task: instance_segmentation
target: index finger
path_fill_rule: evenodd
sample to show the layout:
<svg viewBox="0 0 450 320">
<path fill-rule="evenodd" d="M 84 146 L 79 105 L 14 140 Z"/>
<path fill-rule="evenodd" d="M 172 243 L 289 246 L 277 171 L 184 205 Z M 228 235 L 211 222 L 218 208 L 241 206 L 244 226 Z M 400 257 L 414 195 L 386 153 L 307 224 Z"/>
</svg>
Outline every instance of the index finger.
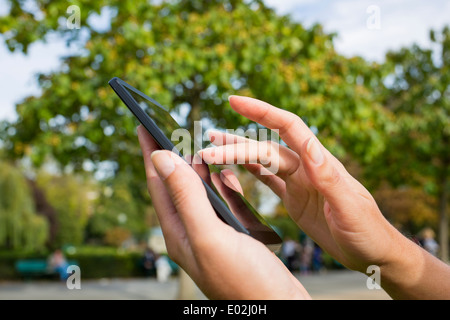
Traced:
<svg viewBox="0 0 450 320">
<path fill-rule="evenodd" d="M 302 145 L 314 135 L 313 133 L 308 127 L 297 115 L 285 110 L 277 108 L 265 102 L 253 98 L 231 95 L 229 99 L 231 107 L 237 112 L 245 117 L 262 125 L 270 129 L 275 129 L 279 130 L 279 134 L 283 141 L 293 150 L 298 154 L 301 155 Z"/>
</svg>

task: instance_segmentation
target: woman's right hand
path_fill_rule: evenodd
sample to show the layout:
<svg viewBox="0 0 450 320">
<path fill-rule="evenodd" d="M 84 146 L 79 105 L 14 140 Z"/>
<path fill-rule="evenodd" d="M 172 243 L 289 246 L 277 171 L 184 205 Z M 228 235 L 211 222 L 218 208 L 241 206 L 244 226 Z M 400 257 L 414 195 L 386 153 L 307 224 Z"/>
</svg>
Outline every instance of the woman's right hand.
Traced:
<svg viewBox="0 0 450 320">
<path fill-rule="evenodd" d="M 210 140 L 217 147 L 204 149 L 198 152 L 206 163 L 223 164 L 225 160 L 243 164 L 247 169 L 268 186 L 281 198 L 292 219 L 317 243 L 338 261 L 351 269 L 366 272 L 368 266 L 373 264 L 387 270 L 402 259 L 405 247 L 411 244 L 384 218 L 371 194 L 355 179 L 349 174 L 341 163 L 322 145 L 311 131 L 298 116 L 255 99 L 237 96 L 230 96 L 231 107 L 240 114 L 268 128 L 278 130 L 281 138 L 290 148 L 271 142 L 258 142 L 241 137 L 215 131 L 210 132 Z M 265 167 L 278 167 L 275 174 L 269 172 Z"/>
</svg>

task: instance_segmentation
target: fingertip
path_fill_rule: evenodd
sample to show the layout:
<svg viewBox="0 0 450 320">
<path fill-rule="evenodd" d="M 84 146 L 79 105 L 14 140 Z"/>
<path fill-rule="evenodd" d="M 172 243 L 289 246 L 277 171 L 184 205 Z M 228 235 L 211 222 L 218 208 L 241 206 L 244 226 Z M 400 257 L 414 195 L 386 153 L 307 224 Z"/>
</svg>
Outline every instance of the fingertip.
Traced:
<svg viewBox="0 0 450 320">
<path fill-rule="evenodd" d="M 142 130 L 144 129 L 142 125 L 138 125 L 140 126 L 137 126 L 136 130 L 138 137 L 139 141 L 141 141 L 141 139 L 142 139 L 144 135 L 143 136 L 144 132 Z"/>
<path fill-rule="evenodd" d="M 236 98 L 234 97 L 238 97 L 235 95 L 230 95 L 228 98 L 228 100 L 231 104 L 232 102 L 232 100 Z"/>
<path fill-rule="evenodd" d="M 136 130 L 137 132 L 138 138 L 143 138 L 147 140 L 148 139 L 152 138 L 150 134 L 149 134 L 147 130 L 143 125 L 139 125 Z"/>
<path fill-rule="evenodd" d="M 220 131 L 211 129 L 212 130 L 208 130 L 207 133 L 208 140 L 213 144 L 216 139 L 216 135 L 220 134 Z"/>
<path fill-rule="evenodd" d="M 139 142 L 143 153 L 148 152 L 150 153 L 156 150 L 160 149 L 160 147 L 144 126 L 140 125 L 137 128 L 137 133 Z"/>
<path fill-rule="evenodd" d="M 227 186 L 231 189 L 243 195 L 243 191 L 242 187 L 239 182 L 232 170 L 228 169 L 225 169 L 220 172 L 220 180 Z"/>
<path fill-rule="evenodd" d="M 200 165 L 204 163 L 200 154 L 199 153 L 198 151 L 196 154 L 195 153 L 191 160 L 192 161 L 191 164 L 194 165 Z"/>
<path fill-rule="evenodd" d="M 239 102 L 243 102 L 241 101 L 249 98 L 247 97 L 235 95 L 230 95 L 228 98 L 230 105 L 234 111 L 235 109 L 235 108 L 239 106 Z"/>
<path fill-rule="evenodd" d="M 175 168 L 175 164 L 171 157 L 164 151 L 157 150 L 157 151 L 152 152 L 151 157 L 152 162 L 158 174 L 162 180 L 164 180 L 168 178 L 173 171 L 174 173 Z"/>
<path fill-rule="evenodd" d="M 157 173 L 158 173 L 162 180 L 166 180 L 175 170 L 176 166 L 185 163 L 179 156 L 172 152 L 167 150 L 157 150 L 152 152 L 151 156 L 151 160 L 156 169 Z"/>
<path fill-rule="evenodd" d="M 206 149 L 199 150 L 197 153 L 197 154 L 205 163 L 212 164 L 212 163 L 214 160 L 215 152 L 215 148 L 204 148 Z"/>
</svg>

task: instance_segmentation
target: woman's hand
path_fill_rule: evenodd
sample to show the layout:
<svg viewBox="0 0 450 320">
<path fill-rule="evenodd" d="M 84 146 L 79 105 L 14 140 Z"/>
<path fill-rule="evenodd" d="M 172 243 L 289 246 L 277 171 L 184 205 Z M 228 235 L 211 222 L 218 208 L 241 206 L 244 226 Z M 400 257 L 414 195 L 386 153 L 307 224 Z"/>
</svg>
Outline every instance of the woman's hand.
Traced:
<svg viewBox="0 0 450 320">
<path fill-rule="evenodd" d="M 169 255 L 178 264 L 186 271 L 208 297 L 218 299 L 310 299 L 309 295 L 300 283 L 291 274 L 279 259 L 261 243 L 247 235 L 237 232 L 218 218 L 207 197 L 205 189 L 197 173 L 182 159 L 170 151 L 157 151 L 158 147 L 145 128 L 141 126 L 137 129 L 144 159 L 148 186 L 152 201 L 160 222 Z"/>
<path fill-rule="evenodd" d="M 380 266 L 382 286 L 393 298 L 450 299 L 450 267 L 404 237 L 384 218 L 370 193 L 346 171 L 343 165 L 323 147 L 314 135 L 298 116 L 251 98 L 232 96 L 230 102 L 233 109 L 242 115 L 271 129 L 278 129 L 281 137 L 289 148 L 271 143 L 250 141 L 241 137 L 214 132 L 209 136 L 216 147 L 203 150 L 199 153 L 207 163 L 223 163 L 225 159 L 244 164 L 247 169 L 279 195 L 292 218 L 311 238 L 336 259 L 349 268 L 365 273 L 369 265 Z M 263 244 L 223 223 L 215 214 L 199 176 L 187 163 L 170 151 L 155 151 L 159 148 L 144 128 L 140 127 L 138 131 L 146 168 L 148 188 L 161 224 L 169 254 L 192 278 L 207 296 L 214 298 L 239 299 L 273 299 L 310 298 L 307 292 L 278 259 Z M 224 172 L 220 177 L 225 185 L 231 182 Z M 270 173 L 263 165 L 279 169 L 274 173 Z"/>
<path fill-rule="evenodd" d="M 314 135 L 298 116 L 255 99 L 244 97 L 230 96 L 230 105 L 236 112 L 268 128 L 278 130 L 281 138 L 290 148 L 270 142 L 257 142 L 240 137 L 219 132 L 210 132 L 210 141 L 218 147 L 203 149 L 199 153 L 205 162 L 222 164 L 226 160 L 236 163 L 243 163 L 248 170 L 265 183 L 280 197 L 293 220 L 317 243 L 337 260 L 349 268 L 365 272 L 369 265 L 375 264 L 382 268 L 395 264 L 401 259 L 404 241 L 400 233 L 383 217 L 376 203 L 368 191 L 346 171 L 343 165 L 325 149 Z M 278 169 L 275 174 L 271 174 L 263 165 Z"/>
</svg>

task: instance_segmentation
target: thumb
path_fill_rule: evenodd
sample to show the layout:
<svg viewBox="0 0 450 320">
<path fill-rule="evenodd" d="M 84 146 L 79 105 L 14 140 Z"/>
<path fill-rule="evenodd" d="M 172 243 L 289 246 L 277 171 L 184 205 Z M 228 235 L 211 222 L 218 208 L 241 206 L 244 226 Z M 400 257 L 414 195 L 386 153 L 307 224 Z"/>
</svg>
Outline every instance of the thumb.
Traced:
<svg viewBox="0 0 450 320">
<path fill-rule="evenodd" d="M 151 159 L 170 196 L 175 207 L 186 230 L 188 237 L 193 242 L 199 239 L 199 235 L 203 234 L 208 231 L 215 229 L 222 224 L 211 205 L 207 197 L 206 191 L 198 174 L 183 160 L 172 151 L 154 151 L 151 156 Z"/>
</svg>

